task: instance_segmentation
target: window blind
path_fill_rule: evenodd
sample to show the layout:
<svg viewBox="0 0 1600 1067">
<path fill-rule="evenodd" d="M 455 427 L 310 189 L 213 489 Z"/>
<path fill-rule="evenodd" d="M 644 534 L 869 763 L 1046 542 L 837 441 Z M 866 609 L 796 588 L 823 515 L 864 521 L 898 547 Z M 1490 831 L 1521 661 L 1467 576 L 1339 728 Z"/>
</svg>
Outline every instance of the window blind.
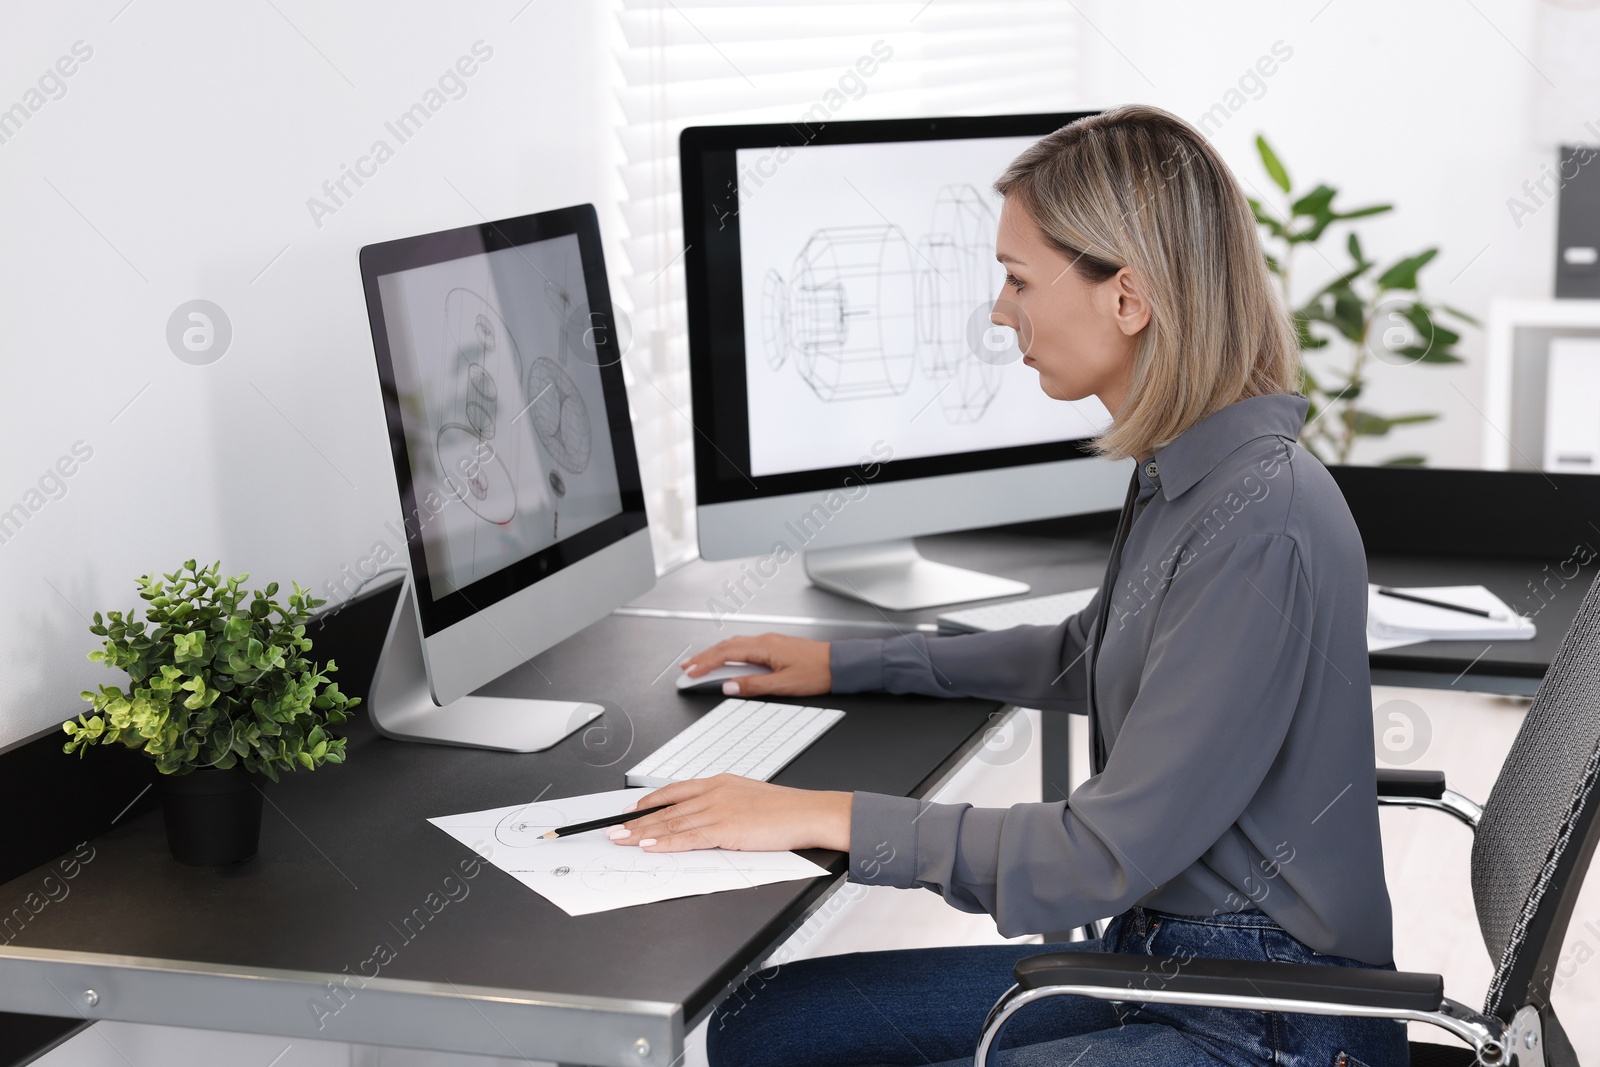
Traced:
<svg viewBox="0 0 1600 1067">
<path fill-rule="evenodd" d="M 1073 6 L 1054 0 L 964 2 L 949 0 L 858 0 L 845 4 L 736 0 L 613 0 L 616 185 L 607 234 L 617 305 L 631 326 L 632 338 L 623 361 L 659 570 L 696 555 L 693 509 L 693 413 L 690 409 L 677 139 L 688 125 L 795 121 L 822 104 L 832 120 L 1066 110 L 1079 106 L 1079 17 Z M 855 67 L 863 55 L 879 60 L 869 76 Z"/>
</svg>

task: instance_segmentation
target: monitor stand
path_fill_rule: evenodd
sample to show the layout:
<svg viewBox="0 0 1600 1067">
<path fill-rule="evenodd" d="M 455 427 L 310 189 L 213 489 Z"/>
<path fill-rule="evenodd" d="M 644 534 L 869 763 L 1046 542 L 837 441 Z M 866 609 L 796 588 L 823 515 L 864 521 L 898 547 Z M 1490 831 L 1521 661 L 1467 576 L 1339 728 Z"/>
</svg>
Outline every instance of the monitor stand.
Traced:
<svg viewBox="0 0 1600 1067">
<path fill-rule="evenodd" d="M 910 539 L 895 539 L 864 545 L 802 552 L 806 574 L 814 586 L 891 611 L 907 611 L 942 605 L 1023 594 L 1029 591 L 1029 584 L 925 559 Z"/>
<path fill-rule="evenodd" d="M 605 711 L 599 703 L 468 695 L 442 707 L 434 703 L 428 681 L 412 583 L 407 576 L 402 585 L 366 703 L 369 719 L 380 734 L 391 739 L 518 752 L 532 752 L 545 750 Z"/>
</svg>

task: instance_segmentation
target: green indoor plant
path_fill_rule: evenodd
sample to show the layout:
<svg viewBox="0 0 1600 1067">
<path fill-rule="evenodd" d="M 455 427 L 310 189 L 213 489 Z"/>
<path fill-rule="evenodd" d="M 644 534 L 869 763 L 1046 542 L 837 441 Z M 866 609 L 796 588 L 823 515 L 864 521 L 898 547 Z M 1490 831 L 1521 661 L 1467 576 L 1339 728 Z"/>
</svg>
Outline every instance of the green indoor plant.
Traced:
<svg viewBox="0 0 1600 1067">
<path fill-rule="evenodd" d="M 1324 462 L 1348 463 L 1358 438 L 1384 436 L 1394 427 L 1432 421 L 1440 417 L 1434 413 L 1383 415 L 1368 409 L 1362 396 L 1372 358 L 1403 366 L 1416 363 L 1449 364 L 1463 362 L 1453 350 L 1461 335 L 1440 320 L 1444 317 L 1477 326 L 1477 321 L 1464 312 L 1423 299 L 1418 274 L 1437 256 L 1437 247 L 1403 257 L 1383 269 L 1366 257 L 1358 235 L 1351 229 L 1344 244 L 1350 263 L 1297 306 L 1290 289 L 1295 251 L 1307 246 L 1333 266 L 1317 244 L 1333 224 L 1390 212 L 1392 204 L 1371 205 L 1346 211 L 1334 207 L 1337 190 L 1323 183 L 1305 193 L 1294 190 L 1286 168 L 1263 136 L 1255 142 L 1265 171 L 1287 200 L 1287 211 L 1281 216 L 1253 197 L 1249 201 L 1268 248 L 1267 262 L 1293 315 L 1304 359 L 1300 391 L 1312 401 L 1301 441 Z M 1385 465 L 1422 465 L 1424 456 L 1411 454 L 1388 458 Z M 1344 359 L 1328 358 L 1342 351 Z"/>
<path fill-rule="evenodd" d="M 344 721 L 357 699 L 348 698 L 328 676 L 337 666 L 311 662 L 305 624 L 322 603 L 297 584 L 285 605 L 276 600 L 277 582 L 247 593 L 243 586 L 249 575 L 221 578 L 219 562 L 201 569 L 190 559 L 175 573 L 137 578 L 138 594 L 146 603 L 144 620 L 135 619 L 133 610 L 95 613 L 91 632 L 105 640 L 88 658 L 127 673 L 128 689 L 108 684 L 82 694 L 93 709 L 63 724 L 66 753 L 80 752 L 92 745 L 117 742 L 150 756 L 161 776 L 169 844 L 180 861 L 199 863 L 231 862 L 254 854 L 260 826 L 261 800 L 256 775 L 277 781 L 280 772 L 344 761 L 345 740 L 329 733 L 328 727 Z"/>
</svg>

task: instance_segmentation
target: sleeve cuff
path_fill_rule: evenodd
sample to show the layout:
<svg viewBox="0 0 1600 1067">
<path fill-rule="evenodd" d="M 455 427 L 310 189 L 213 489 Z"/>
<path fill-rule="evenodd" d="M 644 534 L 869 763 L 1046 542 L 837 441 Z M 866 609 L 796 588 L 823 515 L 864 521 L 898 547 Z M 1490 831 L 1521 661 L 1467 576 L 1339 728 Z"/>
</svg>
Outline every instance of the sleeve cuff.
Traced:
<svg viewBox="0 0 1600 1067">
<path fill-rule="evenodd" d="M 919 809 L 924 803 L 912 798 L 857 791 L 852 800 L 848 881 L 869 885 L 885 885 L 910 889 L 916 885 L 916 837 Z"/>
<path fill-rule="evenodd" d="M 841 693 L 874 691 L 883 689 L 883 640 L 875 638 L 836 639 L 830 642 L 829 664 L 831 679 L 831 691 Z"/>
</svg>

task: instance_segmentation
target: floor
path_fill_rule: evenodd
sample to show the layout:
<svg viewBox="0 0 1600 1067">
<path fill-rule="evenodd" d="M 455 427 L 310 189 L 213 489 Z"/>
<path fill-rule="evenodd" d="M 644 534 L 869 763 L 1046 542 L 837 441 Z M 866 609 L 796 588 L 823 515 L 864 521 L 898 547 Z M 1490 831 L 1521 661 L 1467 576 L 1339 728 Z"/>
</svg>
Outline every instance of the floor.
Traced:
<svg viewBox="0 0 1600 1067">
<path fill-rule="evenodd" d="M 1471 838 L 1467 828 L 1439 812 L 1387 808 L 1382 814 L 1387 873 L 1396 915 L 1396 958 L 1402 969 L 1441 972 L 1449 996 L 1473 1007 L 1481 1004 L 1493 970 L 1477 929 L 1468 881 Z M 36 1061 L 42 1067 L 150 1067 L 175 1063 L 237 1067 L 498 1067 L 511 1061 L 124 1024 L 104 1022 Z M 1526 712 L 1527 700 L 1452 691 L 1375 687 L 1375 738 L 1380 764 L 1445 770 L 1452 789 L 1482 802 Z M 772 956 L 769 966 L 811 956 L 857 951 L 1002 942 L 989 917 L 956 912 L 930 892 L 847 886 Z M 1553 999 L 1583 1063 L 1600 1065 L 1600 914 L 1600 891 L 1591 877 L 1578 903 L 1556 977 Z M 1041 795 L 1037 745 L 1022 760 L 997 765 L 974 759 L 938 794 L 938 800 L 965 800 L 981 806 L 1005 806 Z M 1083 720 L 1074 716 L 1074 783 L 1085 778 Z M 703 1027 L 690 1036 L 682 1067 L 698 1067 L 705 1063 Z M 1449 1044 L 1443 1033 L 1415 1025 L 1413 1037 Z M 1015 738 L 1000 735 L 992 743 L 1007 748 Z"/>
</svg>

